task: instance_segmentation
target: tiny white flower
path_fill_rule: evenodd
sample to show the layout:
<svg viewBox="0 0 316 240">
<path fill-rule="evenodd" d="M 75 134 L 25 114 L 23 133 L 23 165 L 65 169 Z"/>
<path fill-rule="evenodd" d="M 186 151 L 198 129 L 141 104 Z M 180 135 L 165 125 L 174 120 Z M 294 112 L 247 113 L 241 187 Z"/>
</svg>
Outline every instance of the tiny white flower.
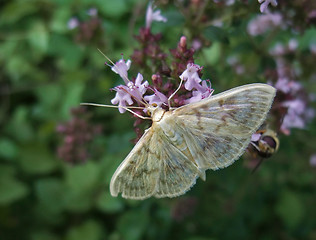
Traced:
<svg viewBox="0 0 316 240">
<path fill-rule="evenodd" d="M 161 11 L 159 10 L 154 11 L 154 8 L 150 2 L 147 8 L 146 17 L 146 28 L 150 28 L 151 27 L 151 23 L 154 21 L 159 21 L 166 22 L 167 20 L 166 18 L 161 15 Z"/>
<path fill-rule="evenodd" d="M 267 11 L 268 5 L 271 4 L 273 6 L 277 6 L 278 3 L 277 0 L 258 0 L 259 3 L 261 3 L 260 8 L 261 13 L 266 13 Z"/>
<path fill-rule="evenodd" d="M 200 78 L 198 74 L 198 71 L 202 69 L 201 68 L 199 65 L 191 63 L 190 62 L 187 66 L 187 69 L 180 75 L 180 79 L 186 81 L 185 84 L 185 89 L 186 89 L 190 91 L 194 88 L 198 88 L 197 87 L 202 80 Z"/>
<path fill-rule="evenodd" d="M 79 20 L 75 17 L 71 17 L 73 18 L 70 18 L 67 24 L 68 28 L 69 29 L 71 30 L 77 28 L 79 25 Z"/>
<path fill-rule="evenodd" d="M 126 63 L 124 59 L 122 59 L 117 62 L 116 62 L 114 66 L 111 67 L 111 70 L 116 73 L 120 75 L 120 76 L 124 81 L 127 85 L 128 81 L 129 83 L 128 78 L 127 71 L 129 70 L 131 63 L 130 59 L 129 61 L 128 59 Z"/>
</svg>

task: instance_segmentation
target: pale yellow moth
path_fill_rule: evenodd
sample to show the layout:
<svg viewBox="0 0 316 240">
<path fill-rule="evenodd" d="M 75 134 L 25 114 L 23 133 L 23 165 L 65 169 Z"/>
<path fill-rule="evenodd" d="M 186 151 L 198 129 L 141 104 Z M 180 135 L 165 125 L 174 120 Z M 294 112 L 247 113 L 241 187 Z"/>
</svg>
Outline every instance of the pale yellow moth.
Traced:
<svg viewBox="0 0 316 240">
<path fill-rule="evenodd" d="M 187 192 L 195 183 L 198 176 L 205 180 L 205 171 L 209 169 L 216 170 L 229 166 L 243 154 L 249 143 L 252 135 L 265 120 L 274 98 L 276 92 L 275 88 L 266 84 L 255 83 L 238 87 L 204 99 L 198 102 L 186 105 L 167 111 L 159 107 L 145 106 L 151 115 L 152 125 L 144 134 L 115 172 L 110 182 L 110 191 L 112 196 L 117 196 L 120 192 L 124 198 L 135 199 L 145 199 L 153 196 L 158 198 L 179 196 Z"/>
</svg>

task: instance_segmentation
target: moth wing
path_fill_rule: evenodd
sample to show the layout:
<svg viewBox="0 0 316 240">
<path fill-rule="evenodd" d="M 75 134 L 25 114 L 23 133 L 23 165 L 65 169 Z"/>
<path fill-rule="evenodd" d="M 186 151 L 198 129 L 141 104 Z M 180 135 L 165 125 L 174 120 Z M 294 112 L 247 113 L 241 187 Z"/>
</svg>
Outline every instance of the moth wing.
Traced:
<svg viewBox="0 0 316 240">
<path fill-rule="evenodd" d="M 151 127 L 144 134 L 137 143 L 132 150 L 124 160 L 119 166 L 112 177 L 110 184 L 110 192 L 112 196 L 117 196 L 121 192 L 123 197 L 127 198 L 136 199 L 144 199 L 151 196 L 155 190 L 156 180 L 158 176 L 159 170 L 159 159 L 156 159 L 156 156 L 149 151 L 149 147 L 153 137 L 154 133 Z"/>
<path fill-rule="evenodd" d="M 133 149 L 117 169 L 111 180 L 110 187 L 111 196 L 116 196 L 121 192 L 123 198 L 137 199 L 141 200 L 152 196 L 159 197 L 172 197 L 180 195 L 186 192 L 194 184 L 199 173 L 196 165 L 191 161 L 178 149 L 170 143 L 170 141 L 163 132 L 159 126 L 152 126 L 142 137 L 138 142 Z"/>
<path fill-rule="evenodd" d="M 215 170 L 229 166 L 242 155 L 249 143 L 252 135 L 260 126 L 263 123 L 272 104 L 276 91 L 273 87 L 265 84 L 249 84 L 229 90 L 202 100 L 196 103 L 186 105 L 173 111 L 172 123 L 175 122 L 174 129 L 176 132 L 181 133 L 186 145 L 186 155 L 190 158 L 194 159 L 200 169 L 211 169 Z"/>
</svg>

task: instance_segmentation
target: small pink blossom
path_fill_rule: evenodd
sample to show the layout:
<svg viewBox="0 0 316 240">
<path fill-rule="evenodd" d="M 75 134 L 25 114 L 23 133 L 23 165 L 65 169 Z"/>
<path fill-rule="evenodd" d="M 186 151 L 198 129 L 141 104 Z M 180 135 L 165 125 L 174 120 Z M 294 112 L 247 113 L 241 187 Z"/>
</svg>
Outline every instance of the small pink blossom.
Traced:
<svg viewBox="0 0 316 240">
<path fill-rule="evenodd" d="M 98 14 L 98 10 L 95 8 L 90 8 L 89 10 L 88 8 L 87 14 L 92 17 L 99 15 Z"/>
<path fill-rule="evenodd" d="M 124 81 L 127 85 L 128 81 L 128 76 L 127 71 L 129 70 L 131 63 L 130 59 L 125 62 L 125 60 L 124 59 L 120 59 L 119 61 L 115 63 L 115 65 L 111 67 L 111 70 L 116 73 L 120 75 L 120 76 Z"/>
<path fill-rule="evenodd" d="M 168 99 L 167 97 L 156 89 L 154 89 L 154 94 L 145 96 L 144 97 L 145 100 L 149 102 L 148 103 L 152 105 L 153 104 L 157 104 L 159 106 L 163 105 L 161 104 L 166 104 Z"/>
<path fill-rule="evenodd" d="M 114 88 L 114 89 L 116 92 L 116 96 L 111 101 L 112 104 L 118 104 L 118 106 L 126 107 L 126 104 L 131 105 L 133 104 L 133 100 L 131 99 L 131 95 L 128 93 L 129 89 L 128 87 L 123 85 L 120 85 Z M 119 107 L 119 111 L 120 113 L 124 113 L 126 110 L 123 108 Z"/>
<path fill-rule="evenodd" d="M 300 83 L 293 80 L 289 80 L 289 79 L 285 77 L 282 77 L 278 79 L 275 85 L 275 88 L 283 92 L 284 93 L 295 93 L 301 89 L 302 89 L 302 87 Z"/>
<path fill-rule="evenodd" d="M 270 4 L 275 7 L 275 5 L 276 7 L 278 3 L 277 0 L 258 0 L 259 3 L 261 3 L 260 8 L 260 12 L 263 13 L 267 13 L 267 9 L 269 4 Z"/>
<path fill-rule="evenodd" d="M 200 71 L 202 68 L 198 65 L 191 63 L 190 62 L 187 66 L 187 69 L 180 75 L 180 79 L 184 80 L 185 82 L 185 89 L 189 90 L 190 92 L 193 88 L 197 88 L 200 82 L 202 81 L 199 76 L 198 71 Z"/>
<path fill-rule="evenodd" d="M 166 18 L 161 15 L 161 11 L 159 10 L 154 11 L 154 6 L 153 8 L 152 3 L 149 3 L 149 4 L 147 8 L 146 17 L 146 28 L 150 28 L 153 21 L 157 21 L 166 22 L 167 20 Z"/>
<path fill-rule="evenodd" d="M 68 28 L 69 29 L 71 30 L 77 28 L 79 25 L 80 24 L 78 18 L 74 17 L 73 17 L 71 18 L 70 18 L 67 24 Z"/>
<path fill-rule="evenodd" d="M 259 140 L 261 136 L 261 134 L 259 133 L 254 133 L 253 135 L 252 133 L 251 141 L 254 142 L 260 141 Z"/>
<path fill-rule="evenodd" d="M 297 49 L 298 45 L 298 41 L 297 40 L 292 38 L 292 39 L 289 40 L 288 45 L 288 49 L 291 51 L 295 51 Z"/>
<path fill-rule="evenodd" d="M 253 19 L 249 22 L 247 27 L 247 31 L 250 35 L 255 36 L 263 34 L 269 30 L 273 28 L 275 28 L 281 26 L 283 19 L 282 20 L 282 15 L 278 13 L 267 13 L 269 14 L 259 15 Z"/>
<path fill-rule="evenodd" d="M 126 107 L 126 103 L 127 105 L 131 105 L 134 103 L 132 99 L 132 96 L 136 101 L 140 101 L 147 90 L 149 84 L 146 80 L 143 84 L 142 82 L 143 80 L 143 76 L 139 73 L 138 74 L 135 83 L 131 81 L 127 82 L 127 86 L 121 85 L 118 86 L 113 89 L 117 92 L 115 97 L 111 101 L 112 104 L 117 104 L 120 106 Z M 120 113 L 124 113 L 126 109 L 118 107 L 120 108 L 119 109 Z"/>
<path fill-rule="evenodd" d="M 203 80 L 201 85 L 199 84 L 196 85 L 196 89 L 198 90 L 192 92 L 192 97 L 186 100 L 185 103 L 187 104 L 197 102 L 208 97 L 212 94 L 214 90 L 210 87 L 208 86 L 206 81 L 204 80 Z"/>
<path fill-rule="evenodd" d="M 316 167 L 316 154 L 313 154 L 310 158 L 310 164 L 312 167 Z"/>
</svg>

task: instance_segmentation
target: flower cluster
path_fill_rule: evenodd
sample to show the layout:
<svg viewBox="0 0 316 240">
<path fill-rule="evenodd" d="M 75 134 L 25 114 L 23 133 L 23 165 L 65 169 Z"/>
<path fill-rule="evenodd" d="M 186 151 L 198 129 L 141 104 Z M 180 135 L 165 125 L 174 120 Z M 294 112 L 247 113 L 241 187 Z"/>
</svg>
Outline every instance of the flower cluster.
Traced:
<svg viewBox="0 0 316 240">
<path fill-rule="evenodd" d="M 314 109 L 310 108 L 308 105 L 312 98 L 306 94 L 306 91 L 300 82 L 297 81 L 297 77 L 300 76 L 300 69 L 294 68 L 291 62 L 287 60 L 287 55 L 292 55 L 297 48 L 298 44 L 295 39 L 290 39 L 288 43 L 284 45 L 278 43 L 271 51 L 270 49 L 270 54 L 275 58 L 276 66 L 276 75 L 277 81 L 273 84 L 278 91 L 275 101 L 275 105 L 278 109 L 275 113 L 278 119 L 281 119 L 279 126 L 280 132 L 289 136 L 291 128 L 305 128 L 307 123 L 311 121 L 314 117 L 315 113 Z"/>
<path fill-rule="evenodd" d="M 283 19 L 281 14 L 279 13 L 269 13 L 262 15 L 258 15 L 248 23 L 247 28 L 247 30 L 250 35 L 255 36 L 263 34 L 269 30 L 277 28 L 277 27 L 281 27 L 283 23 Z"/>
<path fill-rule="evenodd" d="M 285 113 L 282 120 L 280 128 L 281 132 L 289 136 L 291 128 L 305 128 L 306 124 L 311 121 L 314 117 L 315 113 L 313 109 L 308 107 L 308 102 L 309 100 L 302 86 L 296 81 L 285 78 L 279 78 L 275 85 L 279 92 L 278 100 L 281 107 L 285 108 Z"/>
<path fill-rule="evenodd" d="M 118 104 L 120 113 L 124 113 L 127 109 L 126 107 L 134 104 L 138 104 L 138 106 L 143 107 L 148 104 L 150 105 L 167 106 L 167 101 L 170 94 L 161 92 L 155 87 L 155 83 L 151 86 L 147 81 L 143 81 L 143 75 L 139 72 L 135 80 L 129 80 L 127 76 L 127 71 L 129 67 L 130 60 L 126 61 L 126 62 L 122 59 L 112 67 L 113 71 L 121 76 L 125 83 L 125 85 L 120 85 L 114 88 L 116 92 L 116 96 L 111 100 L 112 104 Z M 185 82 L 184 87 L 186 91 L 191 91 L 191 96 L 183 102 L 186 104 L 196 102 L 208 97 L 213 93 L 213 89 L 209 86 L 208 81 L 200 79 L 199 73 L 202 69 L 199 65 L 192 63 L 188 63 L 187 67 L 183 73 L 178 77 Z M 147 94 L 147 91 L 153 93 L 150 95 Z M 157 76 L 155 75 L 151 78 L 155 79 Z"/>
<path fill-rule="evenodd" d="M 73 17 L 69 20 L 67 24 L 69 29 L 75 32 L 75 39 L 77 42 L 84 43 L 89 43 L 92 41 L 97 41 L 98 37 L 102 32 L 101 24 L 101 20 L 98 16 L 98 12 L 96 8 L 89 8 L 86 13 L 89 17 L 89 19 L 84 21 L 80 21 L 77 17 Z"/>
<path fill-rule="evenodd" d="M 72 119 L 68 122 L 63 124 L 59 124 L 55 130 L 63 136 L 63 143 L 58 149 L 58 156 L 65 161 L 73 164 L 85 162 L 89 156 L 88 151 L 88 146 L 95 136 L 101 133 L 101 128 L 98 124 L 97 126 L 90 125 L 89 120 L 90 117 L 86 111 L 84 107 L 79 107 L 71 110 Z"/>
<path fill-rule="evenodd" d="M 210 86 L 209 81 L 201 79 L 201 72 L 202 68 L 194 62 L 193 58 L 194 50 L 187 48 L 186 37 L 182 36 L 176 49 L 170 50 L 172 60 L 170 66 L 166 63 L 167 55 L 160 48 L 158 43 L 160 39 L 159 35 L 152 34 L 150 27 L 153 21 L 161 21 L 165 22 L 166 18 L 161 15 L 159 10 L 155 11 L 150 3 L 146 15 L 146 27 L 140 30 L 140 35 L 136 37 L 142 48 L 134 51 L 132 59 L 139 68 L 144 69 L 147 67 L 154 71 L 154 74 L 151 76 L 152 84 L 145 80 L 140 72 L 135 79 L 129 80 L 128 75 L 128 71 L 131 65 L 131 61 L 122 59 L 114 64 L 111 69 L 123 79 L 125 84 L 115 87 L 116 95 L 111 104 L 117 104 L 121 113 L 125 112 L 127 106 L 136 105 L 144 108 L 145 113 L 145 105 L 156 105 L 167 109 L 168 98 L 179 86 L 181 79 L 184 83 L 177 94 L 175 94 L 172 100 L 173 107 L 177 107 L 182 105 L 199 101 L 211 95 L 213 90 Z M 141 111 L 134 111 L 139 114 Z M 156 65 L 155 69 L 151 68 Z"/>
</svg>

